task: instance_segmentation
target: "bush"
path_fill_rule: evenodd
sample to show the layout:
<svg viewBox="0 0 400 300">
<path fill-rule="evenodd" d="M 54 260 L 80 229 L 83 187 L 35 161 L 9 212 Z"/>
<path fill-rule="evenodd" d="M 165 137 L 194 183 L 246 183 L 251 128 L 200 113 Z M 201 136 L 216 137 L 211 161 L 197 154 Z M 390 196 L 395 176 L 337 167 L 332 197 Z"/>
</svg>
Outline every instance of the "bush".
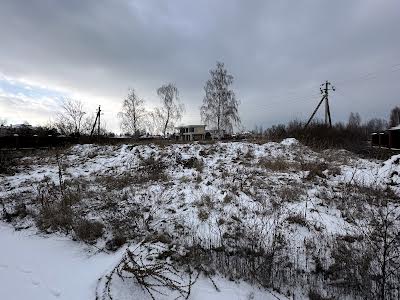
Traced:
<svg viewBox="0 0 400 300">
<path fill-rule="evenodd" d="M 290 202 L 298 200 L 301 200 L 306 193 L 305 189 L 301 184 L 297 184 L 293 183 L 292 185 L 283 186 L 276 192 L 277 196 L 281 198 L 283 201 Z"/>
<path fill-rule="evenodd" d="M 209 211 L 208 211 L 205 209 L 201 208 L 202 209 L 199 209 L 198 213 L 198 217 L 201 221 L 205 222 L 204 221 L 208 220 L 209 216 Z"/>
<path fill-rule="evenodd" d="M 214 208 L 215 204 L 211 196 L 212 195 L 207 194 L 203 194 L 198 202 L 196 202 L 196 205 L 199 207 L 204 207 L 209 209 L 210 210 Z"/>
<path fill-rule="evenodd" d="M 119 249 L 121 247 L 126 243 L 127 239 L 126 237 L 121 235 L 118 235 L 107 241 L 105 246 L 107 250 L 111 251 L 115 251 Z"/>
<path fill-rule="evenodd" d="M 291 224 L 297 224 L 301 226 L 307 227 L 308 229 L 308 223 L 306 219 L 303 215 L 299 214 L 291 214 L 293 215 L 289 215 L 286 219 L 287 222 Z"/>
<path fill-rule="evenodd" d="M 360 153 L 365 151 L 367 137 L 360 130 L 360 128 L 352 128 L 346 127 L 342 124 L 336 124 L 332 127 L 330 127 L 321 122 L 314 122 L 305 127 L 305 123 L 293 121 L 286 126 L 281 124 L 281 125 L 274 126 L 266 130 L 266 135 L 269 140 L 279 141 L 289 137 L 293 137 L 300 141 L 303 144 L 315 149 L 343 148 L 356 153 Z"/>
<path fill-rule="evenodd" d="M 72 229 L 73 223 L 73 217 L 72 210 L 69 206 L 65 206 L 60 204 L 56 204 L 52 205 L 47 205 L 42 207 L 37 218 L 36 223 L 39 229 L 43 231 L 49 231 L 47 230 L 55 231 L 59 230 L 63 231 L 68 232 Z"/>
<path fill-rule="evenodd" d="M 164 181 L 168 178 L 167 177 L 165 173 L 167 166 L 162 160 L 162 158 L 155 158 L 153 154 L 149 158 L 145 159 L 143 159 L 140 163 L 139 170 L 143 177 L 145 177 L 146 181 Z"/>
<path fill-rule="evenodd" d="M 308 295 L 310 300 L 332 300 L 335 298 L 325 297 L 323 296 L 318 293 L 317 291 L 311 290 Z"/>
<path fill-rule="evenodd" d="M 301 164 L 301 169 L 305 171 L 309 171 L 309 172 L 306 179 L 309 180 L 311 180 L 315 178 L 315 177 L 326 178 L 325 174 L 322 172 L 325 171 L 327 168 L 328 170 L 328 165 L 326 163 L 322 162 L 323 163 L 312 161 L 314 162 L 306 162 Z"/>
<path fill-rule="evenodd" d="M 0 174 L 11 175 L 13 174 L 13 170 L 16 165 L 16 163 L 15 159 L 11 154 L 10 152 L 2 151 L 0 151 Z"/>
<path fill-rule="evenodd" d="M 279 172 L 284 172 L 289 171 L 290 168 L 293 167 L 293 164 L 289 162 L 282 157 L 272 158 L 274 159 L 268 159 L 264 157 L 259 160 L 259 161 L 258 165 L 263 168 L 268 169 L 272 171 Z"/>
<path fill-rule="evenodd" d="M 78 219 L 75 224 L 73 228 L 77 239 L 84 241 L 88 243 L 93 243 L 99 238 L 103 235 L 104 230 L 104 226 L 101 222 L 97 221 L 93 221 L 85 219 Z"/>
<path fill-rule="evenodd" d="M 191 157 L 191 158 L 184 160 L 181 161 L 182 164 L 184 168 L 191 168 L 195 169 L 200 173 L 203 171 L 204 167 L 204 163 L 202 159 L 199 159 L 195 157 Z"/>
</svg>

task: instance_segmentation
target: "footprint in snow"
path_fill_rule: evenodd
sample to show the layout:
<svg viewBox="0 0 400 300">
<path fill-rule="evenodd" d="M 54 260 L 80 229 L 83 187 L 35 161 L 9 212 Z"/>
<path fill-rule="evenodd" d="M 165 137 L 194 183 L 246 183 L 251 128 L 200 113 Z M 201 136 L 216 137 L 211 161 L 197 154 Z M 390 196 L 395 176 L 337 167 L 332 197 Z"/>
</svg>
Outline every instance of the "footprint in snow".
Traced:
<svg viewBox="0 0 400 300">
<path fill-rule="evenodd" d="M 26 274 L 30 274 L 33 272 L 31 270 L 22 268 L 18 268 L 19 271 Z"/>
<path fill-rule="evenodd" d="M 4 264 L 0 264 L 0 268 L 7 269 L 8 267 L 8 265 Z"/>
<path fill-rule="evenodd" d="M 32 282 L 32 285 L 36 286 L 40 286 L 40 281 L 34 279 L 30 282 Z"/>
<path fill-rule="evenodd" d="M 56 297 L 60 297 L 61 293 L 61 292 L 55 289 L 50 289 L 51 294 L 55 296 Z"/>
</svg>

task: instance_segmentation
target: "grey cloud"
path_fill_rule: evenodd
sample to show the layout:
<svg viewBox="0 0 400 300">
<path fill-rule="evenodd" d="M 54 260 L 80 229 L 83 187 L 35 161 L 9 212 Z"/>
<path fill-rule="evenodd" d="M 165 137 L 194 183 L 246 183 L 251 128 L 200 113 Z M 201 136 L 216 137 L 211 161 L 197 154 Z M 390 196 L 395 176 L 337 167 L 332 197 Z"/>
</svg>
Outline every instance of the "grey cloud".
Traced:
<svg viewBox="0 0 400 300">
<path fill-rule="evenodd" d="M 173 81 L 180 88 L 182 99 L 186 104 L 187 112 L 186 120 L 199 121 L 198 111 L 203 95 L 203 85 L 216 61 L 221 59 L 235 77 L 234 87 L 242 102 L 241 109 L 244 124 L 251 128 L 256 124 L 270 125 L 277 122 L 284 122 L 294 117 L 306 118 L 317 101 L 318 86 L 323 80 L 341 81 L 400 63 L 400 39 L 397 39 L 400 16 L 400 2 L 396 1 L 268 1 L 112 1 L 99 0 L 79 1 L 20 1 L 4 0 L 0 10 L 0 71 L 11 76 L 28 78 L 85 94 L 89 105 L 102 101 L 104 111 L 115 111 L 129 86 L 135 87 L 140 94 L 153 105 L 157 100 L 155 89 L 164 82 Z M 395 88 L 399 74 L 383 74 L 379 80 L 357 82 L 351 88 L 338 86 L 339 92 L 332 97 L 332 112 L 336 120 L 345 120 L 350 110 L 359 111 L 363 117 L 384 116 L 397 101 Z"/>
</svg>

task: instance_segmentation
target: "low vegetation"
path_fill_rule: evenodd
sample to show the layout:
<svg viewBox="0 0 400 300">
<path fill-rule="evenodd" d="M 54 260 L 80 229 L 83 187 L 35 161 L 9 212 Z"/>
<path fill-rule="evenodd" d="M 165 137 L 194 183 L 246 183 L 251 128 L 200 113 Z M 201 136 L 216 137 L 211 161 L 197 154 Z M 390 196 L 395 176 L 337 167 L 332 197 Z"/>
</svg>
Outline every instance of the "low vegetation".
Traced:
<svg viewBox="0 0 400 300">
<path fill-rule="evenodd" d="M 292 139 L 279 143 L 254 144 L 250 143 L 227 143 L 159 146 L 155 145 L 77 146 L 49 157 L 37 157 L 31 160 L 35 167 L 27 169 L 17 168 L 17 174 L 4 176 L 5 184 L 0 192 L 2 197 L 2 218 L 17 227 L 36 226 L 40 231 L 48 233 L 59 232 L 105 251 L 116 251 L 122 246 L 137 245 L 136 250 L 129 247 L 124 258 L 106 278 L 104 284 L 112 289 L 111 282 L 116 280 L 123 284 L 133 281 L 140 284 L 149 295 L 169 291 L 186 298 L 199 273 L 213 281 L 213 276 L 218 273 L 232 280 L 244 280 L 259 287 L 271 288 L 290 297 L 296 292 L 311 299 L 334 299 L 348 297 L 356 299 L 394 299 L 399 296 L 400 219 L 399 184 L 394 173 L 400 167 L 395 157 L 387 162 L 363 159 L 342 150 L 315 151 Z M 100 296 L 107 300 L 108 289 Z"/>
</svg>

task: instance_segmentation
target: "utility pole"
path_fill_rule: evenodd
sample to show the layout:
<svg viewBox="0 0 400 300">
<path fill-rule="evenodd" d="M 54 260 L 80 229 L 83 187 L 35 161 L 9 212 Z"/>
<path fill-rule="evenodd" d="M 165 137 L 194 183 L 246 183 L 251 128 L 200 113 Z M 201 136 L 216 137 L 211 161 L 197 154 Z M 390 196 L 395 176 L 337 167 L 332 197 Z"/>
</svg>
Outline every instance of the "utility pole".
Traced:
<svg viewBox="0 0 400 300">
<path fill-rule="evenodd" d="M 98 131 L 97 129 L 98 133 L 97 131 L 98 136 L 100 136 L 100 115 L 101 111 L 100 106 L 99 106 L 96 116 L 96 118 L 91 131 L 90 136 L 92 136 L 94 132 L 96 125 L 97 123 L 98 127 Z"/>
<path fill-rule="evenodd" d="M 98 137 L 100 137 L 100 116 L 101 110 L 99 105 L 98 112 Z"/>
<path fill-rule="evenodd" d="M 332 123 L 331 118 L 329 103 L 329 92 L 330 90 L 335 91 L 335 87 L 328 81 L 324 82 L 326 83 L 321 84 L 320 91 L 322 95 L 322 97 L 319 103 L 313 112 L 311 116 L 305 126 L 306 128 L 312 120 L 315 114 L 324 100 L 325 100 L 325 125 L 332 127 Z"/>
</svg>

